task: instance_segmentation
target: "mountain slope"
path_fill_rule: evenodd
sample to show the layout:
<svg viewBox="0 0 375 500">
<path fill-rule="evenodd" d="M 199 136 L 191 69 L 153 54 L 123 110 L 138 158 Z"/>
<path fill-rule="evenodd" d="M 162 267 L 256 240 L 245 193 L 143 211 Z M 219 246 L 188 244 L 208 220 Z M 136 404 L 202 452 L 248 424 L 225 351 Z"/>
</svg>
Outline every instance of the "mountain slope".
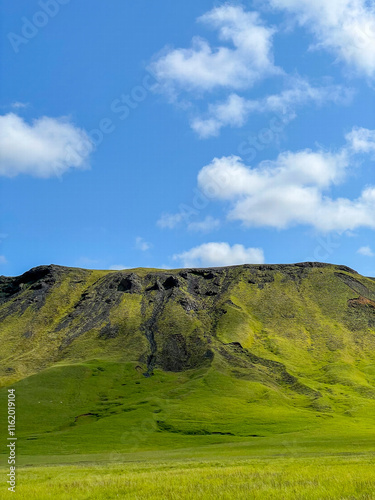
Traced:
<svg viewBox="0 0 375 500">
<path fill-rule="evenodd" d="M 7 385 L 16 388 L 20 406 L 18 430 L 26 438 L 21 445 L 22 452 L 28 454 L 86 452 L 122 450 L 133 446 L 152 449 L 162 446 L 187 446 L 196 441 L 209 443 L 296 432 L 333 432 L 372 433 L 375 411 L 375 282 L 346 267 L 314 263 L 292 265 L 249 265 L 221 268 L 166 271 L 139 269 L 124 271 L 94 271 L 43 265 L 15 278 L 0 277 L 0 364 L 1 398 L 5 397 Z"/>
</svg>

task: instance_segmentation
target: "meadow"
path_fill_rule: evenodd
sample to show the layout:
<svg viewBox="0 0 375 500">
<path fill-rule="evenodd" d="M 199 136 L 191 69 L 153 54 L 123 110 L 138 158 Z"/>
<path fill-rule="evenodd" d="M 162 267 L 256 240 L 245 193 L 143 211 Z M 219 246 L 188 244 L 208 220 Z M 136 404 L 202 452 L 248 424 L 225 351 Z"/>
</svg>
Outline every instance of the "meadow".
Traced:
<svg viewBox="0 0 375 500">
<path fill-rule="evenodd" d="M 67 460 L 81 460 L 77 463 L 43 466 L 22 466 L 18 471 L 16 495 L 9 493 L 10 498 L 34 500 L 52 499 L 73 500 L 103 499 L 166 500 L 193 499 L 234 499 L 337 500 L 369 500 L 375 498 L 374 452 L 334 451 L 330 449 L 312 451 L 297 445 L 295 440 L 290 446 L 285 442 L 280 444 L 279 454 L 271 455 L 272 449 L 263 448 L 260 456 L 252 456 L 247 443 L 227 446 L 213 445 L 210 450 L 206 447 L 181 450 L 177 452 L 160 452 L 96 457 L 97 462 L 89 462 L 90 456 L 70 456 Z M 61 457 L 49 457 L 50 461 L 61 461 Z"/>
</svg>

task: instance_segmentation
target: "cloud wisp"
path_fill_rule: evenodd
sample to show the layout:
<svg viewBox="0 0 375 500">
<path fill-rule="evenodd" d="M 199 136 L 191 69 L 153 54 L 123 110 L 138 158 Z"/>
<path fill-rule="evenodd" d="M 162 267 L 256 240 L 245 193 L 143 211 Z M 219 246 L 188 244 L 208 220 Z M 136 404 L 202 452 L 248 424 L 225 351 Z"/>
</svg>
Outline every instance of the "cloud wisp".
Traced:
<svg viewBox="0 0 375 500">
<path fill-rule="evenodd" d="M 189 231 L 195 232 L 208 233 L 216 230 L 219 229 L 220 225 L 221 225 L 220 220 L 211 216 L 207 216 L 202 220 L 200 221 L 190 222 L 187 227 Z"/>
<path fill-rule="evenodd" d="M 374 257 L 375 255 L 375 254 L 373 251 L 370 246 L 363 246 L 358 249 L 357 253 L 363 256 L 370 257 Z"/>
<path fill-rule="evenodd" d="M 152 244 L 148 242 L 142 237 L 138 236 L 137 238 L 136 236 L 135 245 L 136 249 L 140 250 L 140 251 L 144 252 L 152 248 Z"/>
<path fill-rule="evenodd" d="M 296 117 L 296 111 L 299 107 L 311 104 L 315 104 L 319 106 L 331 102 L 335 104 L 349 104 L 354 94 L 352 90 L 340 85 L 335 85 L 316 87 L 312 86 L 306 79 L 300 78 L 296 78 L 291 80 L 288 88 L 278 94 L 270 95 L 266 97 L 258 99 L 246 99 L 233 92 L 225 101 L 209 105 L 206 116 L 199 116 L 194 118 L 191 123 L 192 128 L 202 139 L 214 136 L 218 136 L 222 128 L 227 126 L 234 127 L 240 127 L 244 126 L 250 115 L 254 113 L 272 113 L 283 116 L 284 123 L 289 122 Z"/>
</svg>

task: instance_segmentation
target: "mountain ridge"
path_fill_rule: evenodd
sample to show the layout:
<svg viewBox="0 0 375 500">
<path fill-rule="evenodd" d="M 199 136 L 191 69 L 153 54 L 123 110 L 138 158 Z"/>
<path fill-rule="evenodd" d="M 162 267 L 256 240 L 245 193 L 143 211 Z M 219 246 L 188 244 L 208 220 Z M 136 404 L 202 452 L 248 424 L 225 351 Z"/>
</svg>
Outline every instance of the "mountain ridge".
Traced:
<svg viewBox="0 0 375 500">
<path fill-rule="evenodd" d="M 223 266 L 188 267 L 171 269 L 157 268 L 147 268 L 143 267 L 131 268 L 126 268 L 119 270 L 103 269 L 99 269 L 99 271 L 105 271 L 109 273 L 122 272 L 126 272 L 138 270 L 143 270 L 165 272 L 175 272 L 185 270 L 189 271 L 210 269 L 219 270 L 229 268 L 235 268 L 248 267 L 261 268 L 273 270 L 274 269 L 292 266 L 303 267 L 329 267 L 333 266 L 338 268 L 355 274 L 359 274 L 356 270 L 345 265 L 335 264 L 316 261 L 305 261 L 286 264 L 250 264 L 251 263 Z M 4 278 L 11 279 L 19 278 L 35 271 L 42 270 L 46 268 L 53 269 L 71 270 L 75 269 L 80 270 L 92 271 L 91 269 L 73 266 L 67 266 L 55 264 L 43 264 L 29 269 L 20 275 L 12 276 L 0 275 L 0 279 Z"/>
<path fill-rule="evenodd" d="M 283 274 L 283 282 L 306 279 L 311 270 L 330 270 L 352 290 L 368 301 L 375 299 L 375 294 L 353 276 L 360 277 L 358 273 L 347 266 L 313 262 L 303 262 L 294 264 L 248 264 L 233 266 L 202 268 L 189 268 L 172 270 L 140 268 L 117 271 L 93 270 L 54 265 L 44 265 L 33 268 L 19 276 L 13 277 L 0 276 L 0 301 L 3 311 L 0 310 L 0 322 L 13 312 L 21 316 L 28 310 L 36 312 L 43 308 L 50 291 L 61 286 L 68 277 L 75 276 L 70 285 L 71 291 L 82 288 L 79 298 L 72 301 L 66 292 L 61 299 L 68 304 L 68 312 L 54 328 L 55 333 L 65 329 L 76 330 L 66 337 L 59 347 L 59 352 L 68 346 L 78 337 L 97 326 L 99 322 L 107 322 L 100 330 L 99 337 L 109 338 L 117 336 L 116 327 L 111 326 L 110 314 L 113 307 L 118 307 L 122 293 L 138 296 L 150 296 L 148 305 L 143 298 L 139 308 L 139 315 L 146 318 L 148 306 L 155 300 L 155 304 L 146 321 L 138 326 L 150 345 L 150 349 L 147 373 L 151 373 L 152 358 L 155 345 L 152 331 L 166 301 L 173 301 L 178 294 L 178 303 L 186 313 L 196 313 L 209 307 L 214 317 L 217 313 L 215 307 L 221 297 L 245 278 L 248 285 L 256 285 L 258 289 L 270 287 L 278 273 Z M 75 319 L 80 317 L 82 324 L 71 327 Z M 234 308 L 241 309 L 229 299 L 230 305 Z M 31 332 L 25 332 L 23 336 L 32 337 Z M 78 287 L 81 283 L 85 284 L 86 278 L 88 286 Z M 356 301 L 356 296 L 348 300 Z"/>
</svg>

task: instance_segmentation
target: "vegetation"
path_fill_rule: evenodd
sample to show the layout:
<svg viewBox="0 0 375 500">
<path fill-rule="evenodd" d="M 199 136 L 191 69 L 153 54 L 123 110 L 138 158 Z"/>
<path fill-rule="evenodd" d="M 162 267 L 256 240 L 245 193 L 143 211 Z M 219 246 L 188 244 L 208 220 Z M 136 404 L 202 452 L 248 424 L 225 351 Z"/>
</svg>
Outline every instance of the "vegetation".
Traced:
<svg viewBox="0 0 375 500">
<path fill-rule="evenodd" d="M 19 477 L 17 491 L 18 498 L 241 498 L 373 498 L 375 474 L 371 465 L 375 441 L 375 281 L 344 267 L 318 264 L 280 266 L 239 266 L 221 269 L 164 271 L 144 270 L 109 272 L 42 266 L 16 278 L 0 278 L 0 422 L 5 423 L 7 387 L 16 388 Z"/>
<path fill-rule="evenodd" d="M 217 450 L 221 459 L 214 461 L 192 461 L 191 456 L 187 456 L 185 461 L 155 461 L 146 463 L 67 466 L 22 468 L 18 480 L 19 484 L 15 498 L 32 500 L 57 499 L 65 500 L 96 499 L 119 499 L 170 500 L 194 498 L 200 500 L 255 499 L 293 500 L 347 499 L 366 500 L 374 498 L 374 489 L 373 458 L 369 455 L 360 458 L 351 456 L 321 457 L 298 457 L 244 460 L 225 458 L 225 450 Z"/>
</svg>

